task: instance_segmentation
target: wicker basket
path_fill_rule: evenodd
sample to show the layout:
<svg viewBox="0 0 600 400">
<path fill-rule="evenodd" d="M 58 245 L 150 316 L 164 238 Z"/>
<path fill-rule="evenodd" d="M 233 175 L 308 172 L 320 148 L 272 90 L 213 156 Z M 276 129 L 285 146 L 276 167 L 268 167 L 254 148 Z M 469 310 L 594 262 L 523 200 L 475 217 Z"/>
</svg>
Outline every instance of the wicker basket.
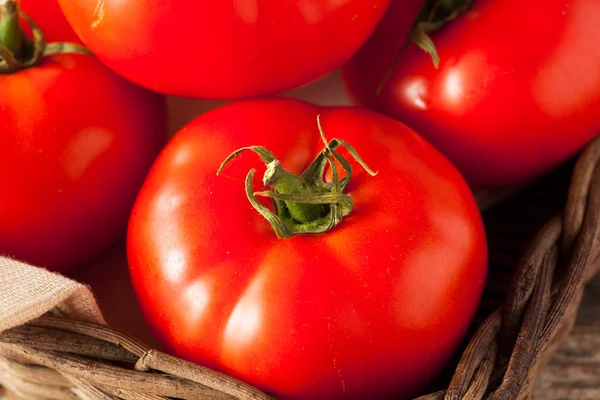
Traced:
<svg viewBox="0 0 600 400">
<path fill-rule="evenodd" d="M 457 357 L 430 387 L 430 392 L 418 400 L 450 399 L 523 399 L 527 397 L 538 372 L 572 329 L 585 285 L 598 272 L 600 248 L 598 237 L 600 206 L 600 138 L 588 145 L 575 164 L 569 163 L 531 187 L 485 213 L 490 245 L 490 278 L 479 314 L 465 343 L 457 353 Z M 267 399 L 271 397 L 243 383 L 221 374 L 148 348 L 142 344 L 107 327 L 46 316 L 0 334 L 0 383 L 11 392 L 25 394 L 27 400 L 44 399 L 111 399 L 154 400 L 171 398 L 186 399 Z"/>
</svg>

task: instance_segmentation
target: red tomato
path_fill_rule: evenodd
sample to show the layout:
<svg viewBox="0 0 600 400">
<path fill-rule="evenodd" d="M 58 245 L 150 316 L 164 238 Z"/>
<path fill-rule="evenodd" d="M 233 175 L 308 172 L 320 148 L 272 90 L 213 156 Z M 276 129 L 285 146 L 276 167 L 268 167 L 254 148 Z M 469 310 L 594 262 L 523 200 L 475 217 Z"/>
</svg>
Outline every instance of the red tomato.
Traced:
<svg viewBox="0 0 600 400">
<path fill-rule="evenodd" d="M 136 196 L 151 165 L 166 140 L 166 105 L 163 97 L 134 85 L 115 74 L 91 56 L 62 54 L 43 58 L 38 65 L 15 73 L 0 75 L 0 118 L 2 130 L 0 139 L 0 253 L 54 270 L 63 270 L 89 260 L 125 235 L 128 218 Z"/>
<path fill-rule="evenodd" d="M 317 1 L 295 0 L 222 0 L 218 1 L 146 0 L 60 0 L 61 7 L 83 42 L 107 65 L 125 77 L 141 85 L 166 94 L 188 97 L 222 99 L 236 99 L 283 92 L 310 82 L 338 68 L 356 52 L 372 32 L 389 5 L 391 0 L 321 0 Z"/>
<path fill-rule="evenodd" d="M 376 97 L 376 87 L 404 43 L 393 39 L 395 29 L 401 30 L 396 14 L 404 5 L 397 1 L 378 29 L 386 35 L 375 34 L 362 51 L 345 68 L 344 75 L 351 92 L 361 104 L 394 117 L 408 124 L 430 141 L 454 163 L 473 186 L 494 187 L 520 184 L 534 179 L 572 156 L 600 131 L 600 53 L 594 40 L 589 40 L 600 32 L 600 3 L 593 0 L 543 0 L 521 1 L 499 0 L 477 0 L 470 12 L 431 35 L 441 58 L 439 69 L 434 67 L 430 57 L 413 45 L 403 54 L 380 95 Z"/>
<path fill-rule="evenodd" d="M 47 42 L 67 42 L 82 43 L 67 21 L 58 4 L 57 0 L 18 0 L 22 11 L 26 13 L 39 27 L 44 33 Z"/>
<path fill-rule="evenodd" d="M 454 167 L 430 145 L 405 126 L 385 116 L 355 108 L 320 108 L 297 100 L 272 99 L 239 102 L 213 110 L 194 120 L 175 136 L 154 165 L 134 206 L 128 234 L 128 256 L 133 284 L 150 327 L 167 349 L 179 357 L 223 371 L 284 399 L 376 398 L 393 395 L 404 398 L 419 391 L 444 365 L 463 336 L 475 312 L 486 278 L 486 239 L 479 212 L 469 188 Z M 261 145 L 272 151 L 286 169 L 296 174 L 304 170 L 323 147 L 317 128 L 317 116 L 320 112 L 324 134 L 349 141 L 378 174 L 371 177 L 352 159 L 353 176 L 347 188 L 355 209 L 336 227 L 325 233 L 278 239 L 267 221 L 250 205 L 245 193 L 244 178 L 251 168 L 257 168 L 259 177 L 265 170 L 263 162 L 253 154 L 241 154 L 217 177 L 217 168 L 231 152 L 246 145 Z M 255 190 L 263 190 L 256 176 Z M 344 148 L 339 153 L 351 160 Z"/>
</svg>

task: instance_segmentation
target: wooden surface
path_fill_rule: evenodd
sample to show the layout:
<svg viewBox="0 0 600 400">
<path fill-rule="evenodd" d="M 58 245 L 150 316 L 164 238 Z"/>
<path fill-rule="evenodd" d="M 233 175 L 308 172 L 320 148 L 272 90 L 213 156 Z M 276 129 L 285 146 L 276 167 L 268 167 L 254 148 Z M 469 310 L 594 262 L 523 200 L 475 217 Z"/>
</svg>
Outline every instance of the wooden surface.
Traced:
<svg viewBox="0 0 600 400">
<path fill-rule="evenodd" d="M 578 317 L 577 323 L 571 334 L 562 344 L 550 363 L 542 370 L 537 380 L 532 398 L 536 400 L 600 400 L 600 277 L 597 277 L 587 289 Z"/>
</svg>

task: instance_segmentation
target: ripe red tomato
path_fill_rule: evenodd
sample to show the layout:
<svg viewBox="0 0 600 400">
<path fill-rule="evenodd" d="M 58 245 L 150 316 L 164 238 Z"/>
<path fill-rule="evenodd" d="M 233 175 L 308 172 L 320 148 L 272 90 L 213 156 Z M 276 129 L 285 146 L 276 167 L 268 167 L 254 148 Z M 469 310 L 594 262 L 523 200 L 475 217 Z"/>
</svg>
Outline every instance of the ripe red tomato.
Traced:
<svg viewBox="0 0 600 400">
<path fill-rule="evenodd" d="M 394 117 L 408 124 L 430 141 L 455 164 L 473 186 L 494 187 L 520 184 L 534 179 L 573 155 L 600 130 L 600 53 L 591 37 L 596 37 L 600 23 L 600 3 L 592 0 L 540 0 L 524 1 L 496 0 L 477 0 L 471 11 L 431 35 L 441 58 L 439 69 L 435 68 L 429 56 L 413 45 L 404 52 L 378 97 L 375 90 L 403 43 L 393 39 L 398 21 L 396 14 L 404 5 L 397 1 L 378 29 L 386 34 L 375 34 L 362 51 L 344 68 L 344 76 L 351 93 L 361 104 Z"/>
<path fill-rule="evenodd" d="M 87 261 L 126 235 L 128 217 L 136 196 L 151 165 L 166 140 L 166 106 L 163 96 L 145 90 L 121 78 L 92 57 L 85 55 L 64 54 L 45 57 L 36 66 L 13 73 L 0 75 L 0 123 L 2 130 L 0 143 L 0 253 L 54 270 L 62 270 Z"/>
<path fill-rule="evenodd" d="M 187 97 L 221 99 L 237 99 L 284 92 L 314 80 L 338 68 L 354 54 L 373 31 L 389 5 L 391 0 L 345 0 L 341 1 L 269 0 L 186 1 L 164 0 L 60 0 L 60 4 L 70 22 L 85 44 L 107 65 L 125 77 L 145 87 L 167 94 Z"/>
<path fill-rule="evenodd" d="M 457 170 L 428 143 L 396 120 L 358 108 L 321 108 L 289 98 L 238 102 L 210 111 L 189 124 L 173 138 L 154 164 L 133 209 L 128 236 L 128 255 L 133 285 L 150 326 L 168 350 L 178 356 L 233 375 L 283 399 L 376 398 L 393 394 L 404 398 L 421 389 L 447 361 L 469 325 L 475 311 L 486 279 L 486 240 L 481 218 L 472 194 Z M 272 151 L 286 169 L 298 175 L 323 148 L 316 125 L 319 112 L 326 137 L 344 139 L 354 146 L 377 175 L 371 177 L 343 148 L 338 152 L 349 160 L 354 172 L 346 191 L 354 202 L 354 210 L 337 226 L 325 233 L 278 239 L 268 222 L 251 206 L 245 193 L 244 177 L 251 168 L 257 168 L 259 177 L 265 170 L 263 162 L 254 154 L 241 154 L 217 177 L 217 168 L 233 150 L 249 145 L 261 145 Z M 263 190 L 256 176 L 254 189 Z"/>
<path fill-rule="evenodd" d="M 57 0 L 18 0 L 22 11 L 26 13 L 39 27 L 44 33 L 47 42 L 67 42 L 82 43 L 68 23 L 58 4 Z"/>
</svg>

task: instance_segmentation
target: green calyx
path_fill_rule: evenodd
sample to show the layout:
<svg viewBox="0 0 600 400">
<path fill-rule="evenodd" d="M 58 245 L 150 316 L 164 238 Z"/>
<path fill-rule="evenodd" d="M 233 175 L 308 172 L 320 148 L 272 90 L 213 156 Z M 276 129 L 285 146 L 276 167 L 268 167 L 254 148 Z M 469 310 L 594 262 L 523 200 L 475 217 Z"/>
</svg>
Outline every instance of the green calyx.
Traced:
<svg viewBox="0 0 600 400">
<path fill-rule="evenodd" d="M 22 30 L 20 24 L 18 7 L 16 3 L 12 1 L 8 2 L 0 2 L 1 11 L 0 18 L 0 42 L 5 48 L 13 53 L 16 58 L 21 58 L 28 56 L 22 53 L 27 50 L 31 43 Z"/>
<path fill-rule="evenodd" d="M 473 6 L 475 0 L 426 0 L 409 34 L 408 40 L 397 55 L 392 64 L 378 86 L 377 90 L 377 94 L 379 94 L 388 78 L 390 77 L 401 56 L 410 43 L 414 44 L 430 55 L 435 68 L 438 68 L 440 60 L 435 44 L 428 34 L 438 30 L 445 26 L 445 25 L 467 13 Z"/>
<path fill-rule="evenodd" d="M 91 55 L 90 51 L 80 45 L 72 43 L 46 43 L 44 34 L 34 21 L 21 11 L 15 0 L 0 0 L 0 74 L 9 74 L 37 65 L 44 56 L 61 53 L 73 53 Z M 31 29 L 33 35 L 33 39 L 29 39 L 25 34 L 21 26 L 21 18 L 26 22 Z"/>
<path fill-rule="evenodd" d="M 251 204 L 270 224 L 279 238 L 287 238 L 300 234 L 314 234 L 329 231 L 339 224 L 354 208 L 354 204 L 350 196 L 343 192 L 352 177 L 352 168 L 349 162 L 334 149 L 344 146 L 357 162 L 372 176 L 377 175 L 364 162 L 353 147 L 348 143 L 340 139 L 334 139 L 327 143 L 318 115 L 317 122 L 325 147 L 305 171 L 299 177 L 282 168 L 278 159 L 266 148 L 258 146 L 245 147 L 235 151 L 222 163 L 217 173 L 219 175 L 227 163 L 242 152 L 249 150 L 255 152 L 268 166 L 263 178 L 263 184 L 272 190 L 253 192 L 253 181 L 256 170 L 252 169 L 247 175 L 245 183 L 246 194 Z M 258 201 L 256 196 L 273 198 L 276 214 Z M 325 168 L 329 165 L 332 172 L 332 179 L 329 183 L 324 180 Z M 345 172 L 345 176 L 340 178 L 338 168 L 338 163 Z"/>
<path fill-rule="evenodd" d="M 437 69 L 440 60 L 434 43 L 429 36 L 429 34 L 440 29 L 447 24 L 463 15 L 470 10 L 476 0 L 428 0 L 422 9 L 411 31 L 410 36 L 411 41 L 421 48 L 424 51 L 430 55 L 435 66 Z"/>
</svg>

